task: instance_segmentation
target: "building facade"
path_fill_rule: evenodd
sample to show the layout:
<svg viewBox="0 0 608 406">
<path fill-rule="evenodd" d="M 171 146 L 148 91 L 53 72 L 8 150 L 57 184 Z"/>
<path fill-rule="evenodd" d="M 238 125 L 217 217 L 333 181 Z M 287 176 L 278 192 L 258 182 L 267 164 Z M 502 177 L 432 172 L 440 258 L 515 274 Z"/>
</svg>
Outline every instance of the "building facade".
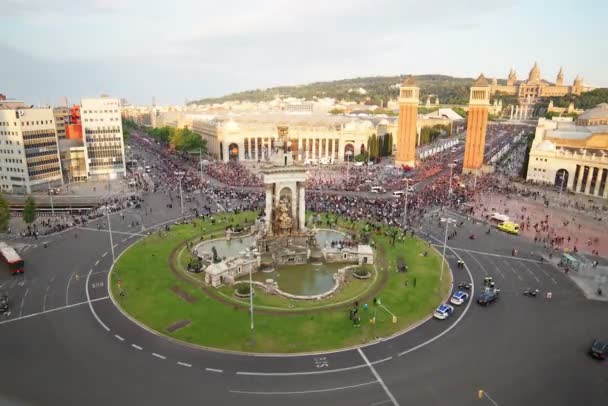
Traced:
<svg viewBox="0 0 608 406">
<path fill-rule="evenodd" d="M 558 97 L 564 96 L 570 94 L 579 95 L 585 91 L 592 90 L 585 86 L 581 77 L 577 76 L 574 80 L 572 85 L 565 85 L 563 69 L 558 72 L 555 83 L 552 83 L 542 79 L 539 66 L 536 62 L 530 71 L 527 80 L 517 83 L 517 75 L 515 71 L 511 69 L 508 76 L 506 85 L 499 85 L 496 79 L 493 79 L 490 89 L 490 94 L 494 95 L 497 93 L 517 96 L 521 100 L 532 102 L 539 98 Z"/>
<path fill-rule="evenodd" d="M 227 117 L 217 117 L 207 120 L 195 120 L 191 129 L 207 141 L 208 153 L 225 162 L 232 160 L 254 162 L 269 159 L 275 143 L 281 135 L 285 134 L 295 160 L 329 160 L 336 162 L 353 159 L 355 155 L 366 153 L 368 138 L 377 131 L 377 127 L 371 120 L 356 120 L 346 117 L 318 115 L 262 114 Z"/>
<path fill-rule="evenodd" d="M 0 102 L 0 187 L 3 192 L 16 193 L 30 193 L 35 190 L 40 190 L 62 184 L 61 164 L 58 150 L 56 125 L 52 108 L 33 108 L 20 102 L 12 101 Z"/>
<path fill-rule="evenodd" d="M 555 185 L 561 189 L 597 197 L 608 199 L 608 125 L 590 126 L 583 126 L 561 120 L 549 120 L 541 118 L 536 129 L 535 137 L 531 148 L 526 179 L 535 182 Z M 605 109 L 598 106 L 595 110 L 598 113 Z M 603 117 L 608 120 L 608 113 Z"/>
<path fill-rule="evenodd" d="M 66 139 L 66 127 L 70 122 L 70 109 L 67 107 L 61 106 L 63 107 L 55 107 L 53 110 L 56 125 L 56 129 L 58 140 Z"/>
<path fill-rule="evenodd" d="M 101 179 L 114 179 L 126 176 L 126 171 L 121 114 L 121 105 L 119 99 L 103 98 L 94 99 L 85 99 L 81 101 L 80 111 L 82 123 L 83 138 L 86 156 L 87 177 L 94 180 Z"/>
</svg>

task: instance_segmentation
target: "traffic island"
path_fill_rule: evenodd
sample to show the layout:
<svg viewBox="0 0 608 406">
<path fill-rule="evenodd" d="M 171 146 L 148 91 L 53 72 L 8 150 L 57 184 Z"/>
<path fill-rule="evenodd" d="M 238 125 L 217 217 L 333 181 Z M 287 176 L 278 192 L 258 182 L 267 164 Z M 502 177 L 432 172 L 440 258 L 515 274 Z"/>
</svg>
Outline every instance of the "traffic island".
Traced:
<svg viewBox="0 0 608 406">
<path fill-rule="evenodd" d="M 184 263 L 184 247 L 192 246 L 192 241 L 209 240 L 223 234 L 227 224 L 253 223 L 255 213 L 241 213 L 236 215 L 215 216 L 214 220 L 197 220 L 192 224 L 176 225 L 165 231 L 148 236 L 124 252 L 114 266 L 110 276 L 112 300 L 125 312 L 149 328 L 174 339 L 201 346 L 225 350 L 261 353 L 294 353 L 333 350 L 368 343 L 378 338 L 391 336 L 428 317 L 449 292 L 452 277 L 446 277 L 439 283 L 441 256 L 424 241 L 412 237 L 396 238 L 392 228 L 381 226 L 369 231 L 369 225 L 336 218 L 335 225 L 355 235 L 366 232 L 378 255 L 375 267 L 365 266 L 371 277 L 363 280 L 356 278 L 352 269 L 345 277 L 348 281 L 336 293 L 320 300 L 302 301 L 265 293 L 264 289 L 256 287 L 253 299 L 254 311 L 254 327 L 252 340 L 249 307 L 250 298 L 236 298 L 234 286 L 215 288 L 206 285 L 200 275 L 188 271 Z M 397 272 L 397 257 L 408 264 L 408 272 Z M 191 323 L 172 331 L 167 328 L 185 320 Z M 117 284 L 119 279 L 125 295 L 121 295 Z"/>
</svg>

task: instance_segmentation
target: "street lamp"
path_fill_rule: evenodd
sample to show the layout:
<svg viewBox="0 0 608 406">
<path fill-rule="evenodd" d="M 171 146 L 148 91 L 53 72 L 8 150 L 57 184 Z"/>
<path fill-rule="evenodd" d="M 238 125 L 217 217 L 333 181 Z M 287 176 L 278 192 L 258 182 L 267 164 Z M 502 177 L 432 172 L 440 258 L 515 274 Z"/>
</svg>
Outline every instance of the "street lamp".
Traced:
<svg viewBox="0 0 608 406">
<path fill-rule="evenodd" d="M 452 188 L 452 184 L 453 170 L 456 165 L 453 163 L 448 164 L 448 166 L 450 169 L 450 177 L 448 195 L 448 200 L 452 201 L 451 200 Z"/>
<path fill-rule="evenodd" d="M 114 246 L 113 242 L 111 226 L 110 217 L 110 209 L 107 210 L 107 214 L 108 228 L 110 241 L 112 258 L 112 262 L 114 265 L 115 259 Z"/>
<path fill-rule="evenodd" d="M 442 263 L 440 275 L 440 281 L 441 283 L 444 271 L 444 266 L 446 261 L 445 256 L 446 252 L 447 242 L 448 229 L 449 223 L 453 223 L 457 222 L 453 219 L 445 217 L 447 218 L 441 220 L 445 222 L 445 226 L 444 243 L 442 257 Z"/>
<path fill-rule="evenodd" d="M 407 224 L 407 212 L 408 198 L 409 182 L 409 178 L 406 178 L 406 182 L 405 199 L 404 209 L 402 225 L 405 231 Z"/>
<path fill-rule="evenodd" d="M 182 178 L 180 175 L 179 179 L 179 183 L 180 199 L 181 213 L 182 219 L 184 216 L 184 209 L 183 202 L 182 185 Z"/>
</svg>

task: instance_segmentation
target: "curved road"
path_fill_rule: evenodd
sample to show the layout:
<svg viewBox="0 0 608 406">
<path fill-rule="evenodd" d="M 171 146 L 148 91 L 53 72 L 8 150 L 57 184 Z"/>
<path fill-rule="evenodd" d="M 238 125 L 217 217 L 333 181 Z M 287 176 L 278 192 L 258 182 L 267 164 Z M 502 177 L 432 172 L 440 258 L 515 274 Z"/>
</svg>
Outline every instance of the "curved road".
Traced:
<svg viewBox="0 0 608 406">
<path fill-rule="evenodd" d="M 488 400 L 476 400 L 477 389 L 485 389 L 499 405 L 603 405 L 608 404 L 608 373 L 605 365 L 592 360 L 585 354 L 592 337 L 608 337 L 608 322 L 605 303 L 588 301 L 561 271 L 535 260 L 534 246 L 516 237 L 499 234 L 484 235 L 485 226 L 467 223 L 451 241 L 447 256 L 457 281 L 466 281 L 470 272 L 477 286 L 484 276 L 491 275 L 502 290 L 500 301 L 485 309 L 472 302 L 466 313 L 464 306 L 448 321 L 428 320 L 417 328 L 393 338 L 356 349 L 326 354 L 282 357 L 253 356 L 204 351 L 173 342 L 144 330 L 123 316 L 108 297 L 107 275 L 112 263 L 108 231 L 93 224 L 85 229 L 73 230 L 49 238 L 47 249 L 39 242 L 21 247 L 27 266 L 25 277 L 0 276 L 0 285 L 11 294 L 12 313 L 0 320 L 1 354 L 0 404 L 63 405 L 168 405 L 233 404 L 286 405 L 332 404 L 337 405 L 481 405 Z M 127 211 L 124 222 L 119 214 L 111 217 L 116 256 L 142 236 L 141 230 L 127 227 L 133 219 L 143 218 L 147 228 L 179 216 L 179 209 L 166 210 L 163 195 L 154 195 L 146 200 L 147 216 L 140 210 Z M 553 292 L 553 299 L 523 297 L 521 291 L 527 286 Z M 432 242 L 443 237 L 443 230 L 434 219 L 425 225 Z M 468 265 L 466 270 L 455 267 L 458 257 Z M 518 258 L 509 256 L 514 245 L 522 254 Z M 472 241 L 466 237 L 471 232 L 484 236 Z"/>
</svg>

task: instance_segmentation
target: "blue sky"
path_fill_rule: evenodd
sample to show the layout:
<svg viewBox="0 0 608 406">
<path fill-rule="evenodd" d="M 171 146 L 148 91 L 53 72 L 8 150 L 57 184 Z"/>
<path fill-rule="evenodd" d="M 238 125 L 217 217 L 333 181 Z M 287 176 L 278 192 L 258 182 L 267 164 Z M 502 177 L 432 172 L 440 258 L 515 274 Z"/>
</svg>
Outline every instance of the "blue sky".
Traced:
<svg viewBox="0 0 608 406">
<path fill-rule="evenodd" d="M 505 78 L 511 66 L 517 70 L 519 79 L 526 77 L 534 61 L 538 61 L 544 78 L 553 81 L 560 66 L 564 67 L 566 81 L 570 83 L 580 73 L 590 85 L 608 87 L 608 44 L 605 33 L 608 10 L 608 1 L 464 0 L 222 0 L 0 0 L 0 92 L 33 103 L 57 103 L 64 94 L 72 104 L 82 98 L 105 93 L 137 103 L 150 103 L 153 95 L 161 103 L 174 103 L 248 89 L 372 75 L 439 73 L 465 77 L 477 76 L 481 72 L 490 77 Z"/>
</svg>

